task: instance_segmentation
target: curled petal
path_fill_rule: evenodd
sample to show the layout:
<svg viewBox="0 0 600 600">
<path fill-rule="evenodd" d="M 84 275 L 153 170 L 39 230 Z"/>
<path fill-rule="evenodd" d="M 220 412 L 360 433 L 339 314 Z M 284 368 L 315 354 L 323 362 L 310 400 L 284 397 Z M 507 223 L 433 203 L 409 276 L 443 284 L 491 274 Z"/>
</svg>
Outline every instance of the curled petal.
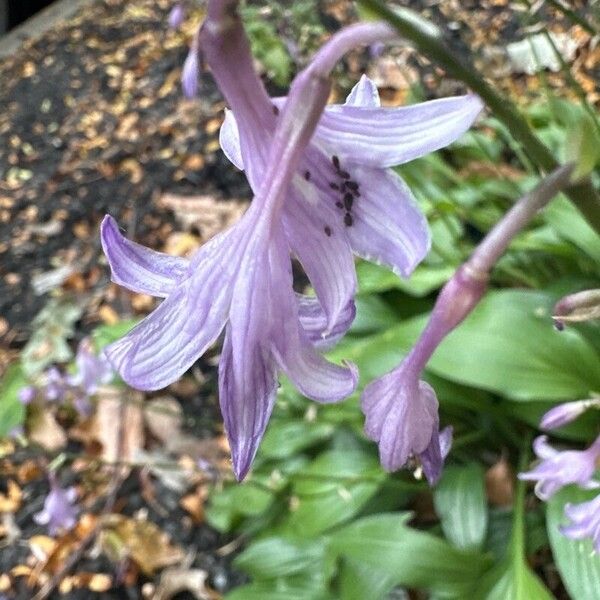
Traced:
<svg viewBox="0 0 600 600">
<path fill-rule="evenodd" d="M 326 350 L 334 346 L 347 331 L 355 318 L 356 308 L 353 301 L 348 303 L 331 330 L 329 330 L 327 317 L 319 301 L 316 297 L 311 297 L 299 294 L 296 295 L 298 306 L 298 314 L 301 325 L 308 338 L 315 348 L 319 350 Z"/>
<path fill-rule="evenodd" d="M 235 270 L 238 263 L 232 255 L 235 249 L 224 244 L 225 236 L 221 235 L 213 238 L 203 246 L 193 260 L 197 264 L 192 276 L 182 281 L 159 307 L 124 337 L 106 348 L 105 353 L 112 365 L 129 385 L 140 390 L 153 390 L 162 388 L 176 380 L 214 343 L 225 325 L 231 300 L 232 279 L 228 271 Z M 217 261 L 219 247 L 222 251 Z"/>
<path fill-rule="evenodd" d="M 106 215 L 101 226 L 101 240 L 103 249 L 111 268 L 112 280 L 116 283 L 136 292 L 142 293 L 157 297 L 166 297 L 171 293 L 177 284 L 185 275 L 188 269 L 189 262 L 185 259 L 160 253 L 128 240 L 120 232 L 116 222 L 111 216 Z"/>
<path fill-rule="evenodd" d="M 360 185 L 361 196 L 354 202 L 352 210 L 353 221 L 352 226 L 347 228 L 347 234 L 353 250 L 360 256 L 370 261 L 385 265 L 404 277 L 408 277 L 430 249 L 431 241 L 428 225 L 409 188 L 395 172 L 356 166 L 352 168 L 352 175 Z"/>
<path fill-rule="evenodd" d="M 231 110 L 225 108 L 225 117 L 219 133 L 219 142 L 222 149 L 227 158 L 240 170 L 244 170 L 244 166 L 240 144 L 239 132 L 235 116 Z"/>
<path fill-rule="evenodd" d="M 347 238 L 336 221 L 327 218 L 326 213 L 312 205 L 304 196 L 293 192 L 285 206 L 283 217 L 284 226 L 289 246 L 302 265 L 312 284 L 327 317 L 327 334 L 332 331 L 354 296 L 356 288 L 356 276 L 353 256 Z M 331 235 L 326 235 L 325 228 L 329 228 Z"/>
<path fill-rule="evenodd" d="M 471 94 L 463 96 L 434 100 L 414 105 L 397 108 L 366 107 L 353 105 L 329 106 L 322 117 L 315 138 L 319 144 L 332 149 L 347 162 L 376 167 L 389 167 L 404 163 L 444 147 L 456 140 L 470 127 L 483 108 L 483 104 L 479 97 Z"/>
<path fill-rule="evenodd" d="M 186 58 L 183 66 L 181 78 L 182 89 L 186 98 L 192 99 L 197 96 L 199 85 L 199 70 L 198 49 L 195 44 L 193 44 Z"/>
<path fill-rule="evenodd" d="M 380 97 L 376 86 L 372 80 L 363 74 L 359 82 L 355 85 L 346 99 L 345 106 L 368 107 L 375 108 L 380 106 Z"/>
<path fill-rule="evenodd" d="M 277 388 L 276 367 L 268 351 L 258 346 L 251 348 L 244 348 L 244 353 L 238 356 L 245 363 L 240 369 L 236 364 L 235 354 L 239 354 L 240 349 L 235 349 L 232 343 L 232 337 L 228 327 L 219 363 L 219 400 L 232 455 L 233 469 L 237 480 L 241 481 L 249 471 L 273 408 Z"/>
</svg>

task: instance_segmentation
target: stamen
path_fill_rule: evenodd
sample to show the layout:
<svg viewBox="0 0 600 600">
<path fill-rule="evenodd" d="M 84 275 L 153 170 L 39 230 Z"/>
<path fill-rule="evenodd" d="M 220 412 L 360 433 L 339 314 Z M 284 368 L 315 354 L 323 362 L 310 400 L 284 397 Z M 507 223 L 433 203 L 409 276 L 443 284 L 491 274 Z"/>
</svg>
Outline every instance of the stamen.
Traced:
<svg viewBox="0 0 600 600">
<path fill-rule="evenodd" d="M 337 200 L 336 205 L 339 208 L 344 208 L 344 206 L 342 202 L 338 201 Z"/>
<path fill-rule="evenodd" d="M 338 156 L 334 155 L 332 157 L 332 161 L 335 168 L 338 170 L 340 169 L 340 164 Z"/>
<path fill-rule="evenodd" d="M 344 216 L 344 223 L 347 227 L 351 227 L 353 224 L 353 218 L 351 214 L 347 212 Z"/>
<path fill-rule="evenodd" d="M 340 188 L 337 183 L 331 182 L 330 181 L 329 185 L 331 189 L 335 190 L 339 190 Z"/>
<path fill-rule="evenodd" d="M 344 181 L 344 185 L 353 192 L 358 192 L 359 186 L 358 182 L 348 180 L 350 181 Z"/>
<path fill-rule="evenodd" d="M 348 179 L 350 178 L 350 174 L 346 171 L 342 170 L 339 170 L 338 175 L 344 179 Z"/>
<path fill-rule="evenodd" d="M 274 115 L 279 115 L 280 112 L 278 107 L 275 105 L 272 106 L 272 107 Z"/>
<path fill-rule="evenodd" d="M 330 227 L 329 226 L 325 226 L 324 229 L 325 234 L 329 237 L 331 237 L 332 233 L 332 231 Z"/>
<path fill-rule="evenodd" d="M 311 175 L 310 171 L 306 170 L 304 174 L 304 177 L 306 181 L 310 181 L 311 177 Z"/>
<path fill-rule="evenodd" d="M 352 194 L 347 192 L 344 196 L 344 207 L 345 207 L 347 211 L 351 211 L 352 206 L 354 198 Z"/>
</svg>

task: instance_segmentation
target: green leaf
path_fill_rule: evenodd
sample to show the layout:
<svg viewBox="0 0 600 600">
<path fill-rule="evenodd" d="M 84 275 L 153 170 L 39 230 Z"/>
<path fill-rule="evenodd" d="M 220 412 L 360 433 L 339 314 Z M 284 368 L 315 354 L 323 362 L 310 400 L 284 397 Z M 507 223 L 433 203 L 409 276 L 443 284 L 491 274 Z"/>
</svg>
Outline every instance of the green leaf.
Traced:
<svg viewBox="0 0 600 600">
<path fill-rule="evenodd" d="M 294 541 L 280 537 L 271 537 L 254 542 L 235 559 L 234 563 L 236 567 L 244 571 L 252 577 L 259 579 L 268 579 L 292 575 L 312 568 L 317 569 L 324 559 L 324 545 L 322 540 L 310 541 L 303 540 Z"/>
<path fill-rule="evenodd" d="M 403 279 L 386 268 L 362 260 L 357 266 L 357 271 L 360 295 L 397 289 L 416 297 L 422 297 L 437 289 L 451 277 L 454 271 L 453 266 L 438 266 L 420 265 L 414 272 L 409 279 Z"/>
<path fill-rule="evenodd" d="M 548 535 L 554 558 L 564 584 L 572 598 L 579 600 L 597 600 L 600 587 L 600 559 L 594 550 L 591 540 L 572 540 L 562 535 L 559 530 L 559 526 L 568 522 L 563 512 L 566 503 L 580 503 L 590 500 L 597 495 L 597 491 L 585 491 L 573 486 L 571 486 L 560 491 L 547 502 L 546 518 Z"/>
<path fill-rule="evenodd" d="M 296 420 L 292 421 L 272 419 L 259 449 L 261 458 L 282 459 L 297 453 L 331 436 L 334 430 L 333 426 L 327 423 L 311 422 L 304 420 Z"/>
<path fill-rule="evenodd" d="M 311 537 L 325 531 L 347 520 L 357 514 L 370 498 L 374 495 L 386 476 L 380 468 L 375 457 L 359 450 L 340 450 L 323 453 L 308 466 L 292 477 L 295 482 L 293 491 L 297 501 L 293 511 L 289 518 L 289 526 L 298 536 Z"/>
<path fill-rule="evenodd" d="M 356 317 L 352 325 L 352 333 L 356 335 L 362 335 L 374 332 L 385 328 L 399 321 L 398 314 L 383 298 L 378 295 L 373 294 L 371 295 L 358 296 L 356 299 Z"/>
<path fill-rule="evenodd" d="M 581 178 L 585 177 L 591 173 L 600 159 L 600 138 L 596 126 L 588 113 L 582 113 L 576 124 L 568 130 L 566 144 L 566 162 L 573 162 L 576 166 L 571 179 L 575 181 Z"/>
<path fill-rule="evenodd" d="M 13 362 L 8 368 L 0 381 L 0 438 L 6 436 L 15 428 L 20 426 L 24 423 L 25 415 L 25 408 L 18 398 L 18 391 L 27 384 L 21 365 Z"/>
<path fill-rule="evenodd" d="M 229 531 L 244 517 L 257 517 L 266 511 L 272 503 L 274 495 L 268 490 L 254 485 L 249 481 L 242 484 L 233 484 L 211 497 L 211 503 L 206 513 L 207 520 L 214 527 L 220 531 Z"/>
<path fill-rule="evenodd" d="M 297 582 L 288 582 L 284 580 L 278 581 L 259 582 L 239 587 L 226 595 L 226 600 L 334 600 L 332 596 L 324 590 L 314 586 L 309 583 L 305 585 Z"/>
<path fill-rule="evenodd" d="M 554 200 L 545 210 L 543 214 L 545 219 L 562 238 L 568 240 L 587 254 L 597 263 L 600 263 L 600 240 L 598 235 L 595 231 L 585 220 L 574 206 L 564 198 Z"/>
<path fill-rule="evenodd" d="M 481 549 L 486 536 L 488 517 L 487 504 L 485 494 L 485 474 L 483 469 L 477 462 L 464 466 L 451 465 L 445 468 L 443 475 L 434 492 L 434 503 L 436 511 L 441 520 L 442 529 L 448 540 L 455 546 L 462 549 Z"/>
<path fill-rule="evenodd" d="M 127 334 L 139 321 L 139 319 L 126 319 L 110 325 L 102 325 L 94 329 L 92 333 L 92 337 L 95 347 L 98 352 L 108 345 L 118 340 Z"/>
<path fill-rule="evenodd" d="M 600 390 L 600 373 L 597 354 L 593 348 L 579 333 L 572 329 L 558 332 L 554 329 L 550 317 L 555 298 L 542 292 L 506 290 L 487 294 L 472 314 L 442 342 L 427 367 L 433 372 L 456 382 L 497 392 L 515 400 L 551 400 L 584 397 L 592 390 Z"/>
<path fill-rule="evenodd" d="M 486 590 L 483 594 L 477 595 L 477 598 L 485 598 L 485 600 L 552 600 L 553 597 L 535 573 L 534 574 L 524 562 L 509 560 L 499 566 L 486 576 L 481 585 L 481 589 Z"/>
<path fill-rule="evenodd" d="M 392 575 L 390 575 L 360 561 L 345 558 L 341 566 L 339 578 L 340 584 L 340 594 L 341 600 L 377 600 L 383 599 L 388 592 L 396 586 L 395 579 Z"/>
<path fill-rule="evenodd" d="M 487 565 L 487 560 L 482 554 L 457 549 L 446 542 L 429 534 L 407 527 L 406 523 L 410 517 L 410 513 L 391 513 L 363 518 L 343 528 L 332 536 L 329 544 L 330 552 L 335 555 L 357 561 L 382 573 L 397 585 L 426 589 L 433 592 L 465 598 L 469 597 L 468 592 L 474 585 Z"/>
</svg>

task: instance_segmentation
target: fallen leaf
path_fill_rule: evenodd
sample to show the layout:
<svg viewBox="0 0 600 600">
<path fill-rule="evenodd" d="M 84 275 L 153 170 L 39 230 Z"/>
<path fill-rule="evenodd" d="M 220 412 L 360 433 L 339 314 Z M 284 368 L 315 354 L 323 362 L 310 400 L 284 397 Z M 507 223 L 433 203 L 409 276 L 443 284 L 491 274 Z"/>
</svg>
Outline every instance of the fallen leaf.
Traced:
<svg viewBox="0 0 600 600">
<path fill-rule="evenodd" d="M 147 576 L 151 576 L 159 569 L 181 562 L 184 557 L 184 551 L 179 547 L 171 544 L 167 535 L 152 522 L 135 519 L 120 515 L 112 514 L 107 517 L 102 529 L 100 539 L 101 547 L 111 559 L 120 561 L 127 557 L 133 560 Z"/>
<path fill-rule="evenodd" d="M 67 442 L 67 436 L 63 428 L 57 422 L 53 413 L 48 408 L 45 407 L 33 412 L 28 422 L 28 439 L 49 451 L 55 451 L 64 447 Z"/>
<path fill-rule="evenodd" d="M 510 465 L 506 459 L 503 457 L 487 470 L 485 477 L 486 490 L 487 496 L 491 504 L 502 507 L 507 507 L 513 505 L 514 495 L 514 474 Z"/>
<path fill-rule="evenodd" d="M 182 410 L 180 405 L 173 397 L 167 396 L 163 396 L 151 400 L 144 405 L 144 416 L 148 427 L 152 434 L 165 445 L 169 445 L 169 443 L 180 435 L 183 418 Z"/>
<path fill-rule="evenodd" d="M 152 600 L 170 600 L 175 596 L 184 592 L 188 592 L 194 596 L 197 600 L 216 600 L 222 597 L 215 591 L 206 587 L 206 583 L 208 575 L 207 572 L 199 569 L 191 569 L 171 568 L 165 570 L 161 576 L 159 583 Z"/>
<path fill-rule="evenodd" d="M 23 495 L 21 489 L 16 482 L 9 478 L 7 485 L 7 494 L 0 494 L 0 512 L 5 513 L 14 513 L 20 508 Z"/>
<path fill-rule="evenodd" d="M 97 393 L 96 411 L 91 428 L 91 432 L 94 438 L 102 444 L 101 458 L 106 462 L 134 462 L 137 451 L 143 447 L 144 439 L 143 425 L 142 394 L 133 390 L 112 386 L 102 386 Z M 123 423 L 123 445 L 119 450 L 119 432 L 121 419 Z M 121 410 L 121 402 L 127 403 L 122 414 Z"/>
</svg>

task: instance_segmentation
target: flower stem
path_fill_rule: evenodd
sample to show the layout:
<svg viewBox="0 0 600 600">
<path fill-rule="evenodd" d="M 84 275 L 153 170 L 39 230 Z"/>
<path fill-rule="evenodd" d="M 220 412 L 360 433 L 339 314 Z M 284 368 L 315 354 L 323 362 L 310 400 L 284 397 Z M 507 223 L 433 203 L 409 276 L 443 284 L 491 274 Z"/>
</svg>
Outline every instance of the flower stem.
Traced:
<svg viewBox="0 0 600 600">
<path fill-rule="evenodd" d="M 395 12 L 389 8 L 380 0 L 359 0 L 359 4 L 371 13 L 386 20 L 404 37 L 411 41 L 420 52 L 443 67 L 450 76 L 463 82 L 482 98 L 498 119 L 508 128 L 515 139 L 519 141 L 540 169 L 549 172 L 557 168 L 558 163 L 553 154 L 535 134 L 512 101 L 500 94 L 486 82 L 482 75 L 472 66 L 460 60 L 441 39 L 421 28 L 403 15 Z M 570 185 L 565 191 L 592 227 L 600 234 L 600 200 L 589 179 L 579 183 Z"/>
</svg>

